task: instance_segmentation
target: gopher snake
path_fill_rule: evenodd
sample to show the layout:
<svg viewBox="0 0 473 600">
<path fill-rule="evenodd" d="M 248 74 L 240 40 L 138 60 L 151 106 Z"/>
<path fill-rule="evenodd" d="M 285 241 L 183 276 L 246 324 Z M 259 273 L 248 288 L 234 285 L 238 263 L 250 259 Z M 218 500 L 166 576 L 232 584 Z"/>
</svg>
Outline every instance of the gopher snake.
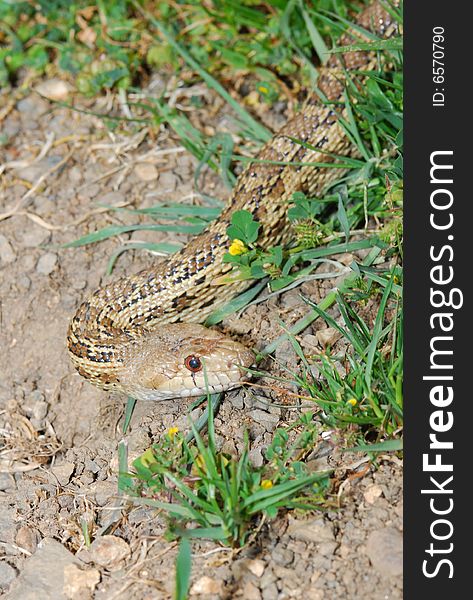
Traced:
<svg viewBox="0 0 473 600">
<path fill-rule="evenodd" d="M 261 224 L 258 244 L 264 249 L 288 240 L 287 207 L 295 190 L 316 196 L 340 173 L 339 169 L 304 166 L 299 163 L 332 162 L 334 155 L 345 156 L 354 153 L 333 109 L 333 102 L 341 99 L 344 89 L 340 55 L 335 54 L 320 71 L 318 82 L 319 94 L 312 94 L 301 111 L 264 145 L 258 156 L 259 161 L 249 165 L 240 176 L 228 204 L 219 218 L 171 258 L 152 269 L 121 279 L 100 288 L 80 306 L 70 324 L 67 340 L 69 354 L 79 373 L 92 383 L 102 388 L 119 390 L 138 399 L 156 400 L 199 395 L 207 391 L 216 392 L 238 386 L 245 376 L 239 366 L 248 367 L 254 362 L 253 354 L 243 346 L 217 332 L 198 325 L 212 311 L 250 285 L 248 281 L 234 282 L 223 287 L 214 285 L 214 280 L 232 268 L 221 261 L 230 244 L 226 234 L 232 213 L 245 208 Z M 358 14 L 357 25 L 380 36 L 389 37 L 397 29 L 388 13 L 376 2 Z M 341 59 L 346 70 L 368 70 L 376 65 L 374 53 L 357 51 L 343 54 Z M 339 40 L 342 46 L 355 42 L 361 35 L 349 31 Z M 328 103 L 319 101 L 324 96 Z"/>
</svg>

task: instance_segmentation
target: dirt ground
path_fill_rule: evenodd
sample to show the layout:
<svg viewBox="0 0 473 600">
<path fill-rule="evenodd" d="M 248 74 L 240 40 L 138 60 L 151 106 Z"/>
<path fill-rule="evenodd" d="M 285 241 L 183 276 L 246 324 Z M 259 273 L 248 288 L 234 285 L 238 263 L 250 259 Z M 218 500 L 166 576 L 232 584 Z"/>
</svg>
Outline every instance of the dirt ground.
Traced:
<svg viewBox="0 0 473 600">
<path fill-rule="evenodd" d="M 107 279 L 105 272 L 108 260 L 119 244 L 116 239 L 85 247 L 64 249 L 61 245 L 107 225 L 137 223 L 137 217 L 126 212 L 106 210 L 103 205 L 144 208 L 162 200 L 195 201 L 193 176 L 196 164 L 167 127 L 112 133 L 97 117 L 60 107 L 35 94 L 0 96 L 0 259 L 1 339 L 0 424 L 0 588 L 10 599 L 171 599 L 177 544 L 164 540 L 165 520 L 149 508 L 130 506 L 115 521 L 117 501 L 117 444 L 121 439 L 124 399 L 95 389 L 77 375 L 66 356 L 65 337 L 68 321 L 82 299 Z M 328 437 L 314 453 L 322 468 L 335 465 L 339 484 L 333 510 L 305 515 L 282 514 L 263 526 L 256 541 L 238 553 L 209 542 L 194 544 L 191 599 L 283 600 L 288 598 L 381 600 L 402 598 L 402 465 L 396 457 L 383 456 L 373 465 L 361 454 L 341 454 L 335 440 Z M 297 411 L 269 406 L 259 391 L 228 392 L 215 422 L 219 443 L 235 454 L 242 448 L 244 429 L 250 430 L 252 460 L 258 465 L 276 427 L 292 421 Z M 307 310 L 295 290 L 250 307 L 239 319 L 229 318 L 223 326 L 254 346 L 262 347 L 278 336 L 277 317 L 291 324 Z M 131 459 L 147 448 L 159 434 L 174 425 L 186 429 L 186 403 L 172 401 L 159 404 L 139 403 L 126 438 Z M 120 257 L 112 277 L 139 270 L 160 258 L 131 250 Z M 202 189 L 223 200 L 229 194 L 214 174 L 206 173 Z M 74 100 L 78 106 L 103 113 L 117 109 L 110 96 L 91 102 Z M 132 240 L 185 241 L 182 236 L 139 231 L 131 235 Z M 334 281 L 304 283 L 303 292 L 316 300 Z M 298 338 L 307 346 L 316 343 L 316 332 L 327 325 L 318 323 Z M 86 550 L 80 525 L 86 520 L 95 542 Z M 279 359 L 288 363 L 296 359 L 284 343 L 276 352 Z M 215 127 L 225 126 L 227 115 L 214 112 Z M 283 110 L 273 117 L 273 125 L 285 118 Z"/>
</svg>

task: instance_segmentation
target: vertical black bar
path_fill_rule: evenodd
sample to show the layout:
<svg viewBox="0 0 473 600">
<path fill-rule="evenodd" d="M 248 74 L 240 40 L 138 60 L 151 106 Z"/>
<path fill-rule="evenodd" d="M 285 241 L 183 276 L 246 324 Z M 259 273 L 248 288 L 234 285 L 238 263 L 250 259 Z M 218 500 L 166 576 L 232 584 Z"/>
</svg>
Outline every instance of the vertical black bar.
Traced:
<svg viewBox="0 0 473 600">
<path fill-rule="evenodd" d="M 472 211 L 473 184 L 471 95 L 472 63 L 470 47 L 473 37 L 470 20 L 465 11 L 470 3 L 430 0 L 426 2 L 407 0 L 404 7 L 405 21 L 405 156 L 406 160 L 405 245 L 405 510 L 405 598 L 453 599 L 471 596 L 471 552 L 469 543 L 473 532 L 471 513 L 471 450 L 473 406 L 470 381 L 473 326 L 469 317 L 471 298 L 467 282 L 471 277 L 473 256 Z"/>
</svg>

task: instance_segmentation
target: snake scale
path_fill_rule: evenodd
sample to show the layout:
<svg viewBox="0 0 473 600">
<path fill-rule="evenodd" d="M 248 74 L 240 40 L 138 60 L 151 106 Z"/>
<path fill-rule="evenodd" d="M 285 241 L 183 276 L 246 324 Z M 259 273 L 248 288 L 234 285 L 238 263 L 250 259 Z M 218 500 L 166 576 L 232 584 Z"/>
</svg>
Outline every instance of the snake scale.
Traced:
<svg viewBox="0 0 473 600">
<path fill-rule="evenodd" d="M 312 92 L 301 111 L 292 118 L 262 148 L 255 162 L 249 164 L 239 177 L 228 203 L 220 216 L 181 250 L 155 267 L 117 280 L 100 288 L 79 307 L 69 326 L 67 345 L 70 357 L 78 372 L 95 386 L 124 392 L 137 399 L 158 400 L 199 395 L 207 391 L 218 392 L 238 386 L 247 376 L 241 367 L 249 367 L 254 361 L 253 352 L 219 332 L 199 325 L 210 313 L 251 284 L 247 281 L 232 282 L 224 287 L 215 285 L 215 279 L 232 268 L 221 261 L 230 244 L 226 231 L 234 211 L 246 209 L 260 223 L 259 246 L 265 249 L 288 240 L 289 228 L 286 213 L 293 192 L 300 191 L 313 196 L 321 193 L 340 173 L 339 169 L 299 165 L 303 163 L 333 161 L 332 155 L 348 156 L 354 152 L 339 122 L 333 103 L 342 99 L 344 89 L 342 64 L 346 70 L 368 70 L 376 66 L 375 53 L 358 51 L 333 55 L 320 71 L 317 85 L 319 93 Z M 349 29 L 339 41 L 341 47 L 360 40 L 359 27 L 386 38 L 394 33 L 396 26 L 389 13 L 377 2 L 359 12 L 356 21 L 357 33 Z M 272 161 L 284 165 L 258 161 Z"/>
</svg>

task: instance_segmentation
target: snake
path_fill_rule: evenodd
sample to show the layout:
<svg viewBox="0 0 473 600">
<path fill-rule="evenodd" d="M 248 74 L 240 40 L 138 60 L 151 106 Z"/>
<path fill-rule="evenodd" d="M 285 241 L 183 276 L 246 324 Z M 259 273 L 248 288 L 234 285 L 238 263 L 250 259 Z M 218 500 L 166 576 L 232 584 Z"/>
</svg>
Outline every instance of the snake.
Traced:
<svg viewBox="0 0 473 600">
<path fill-rule="evenodd" d="M 223 286 L 216 282 L 233 268 L 222 260 L 231 243 L 226 232 L 236 211 L 247 210 L 259 224 L 258 246 L 263 250 L 289 241 L 291 233 L 286 213 L 294 192 L 302 192 L 312 197 L 319 195 L 340 175 L 340 170 L 329 165 L 339 157 L 352 156 L 356 152 L 339 119 L 347 116 L 344 101 L 346 71 L 367 71 L 377 67 L 376 51 L 349 49 L 332 55 L 319 70 L 316 89 L 310 92 L 301 110 L 285 123 L 263 146 L 238 177 L 227 204 L 218 218 L 171 257 L 149 268 L 103 285 L 82 303 L 71 320 L 67 335 L 67 349 L 73 364 L 80 375 L 98 388 L 121 392 L 138 400 L 160 401 L 220 392 L 235 388 L 248 381 L 255 358 L 253 351 L 219 331 L 201 325 L 208 315 L 250 286 L 251 280 L 233 281 Z M 344 46 L 372 39 L 370 33 L 387 39 L 399 29 L 391 11 L 376 2 L 359 11 L 353 26 L 340 37 L 339 45 Z M 318 167 L 309 163 L 325 163 Z"/>
</svg>

